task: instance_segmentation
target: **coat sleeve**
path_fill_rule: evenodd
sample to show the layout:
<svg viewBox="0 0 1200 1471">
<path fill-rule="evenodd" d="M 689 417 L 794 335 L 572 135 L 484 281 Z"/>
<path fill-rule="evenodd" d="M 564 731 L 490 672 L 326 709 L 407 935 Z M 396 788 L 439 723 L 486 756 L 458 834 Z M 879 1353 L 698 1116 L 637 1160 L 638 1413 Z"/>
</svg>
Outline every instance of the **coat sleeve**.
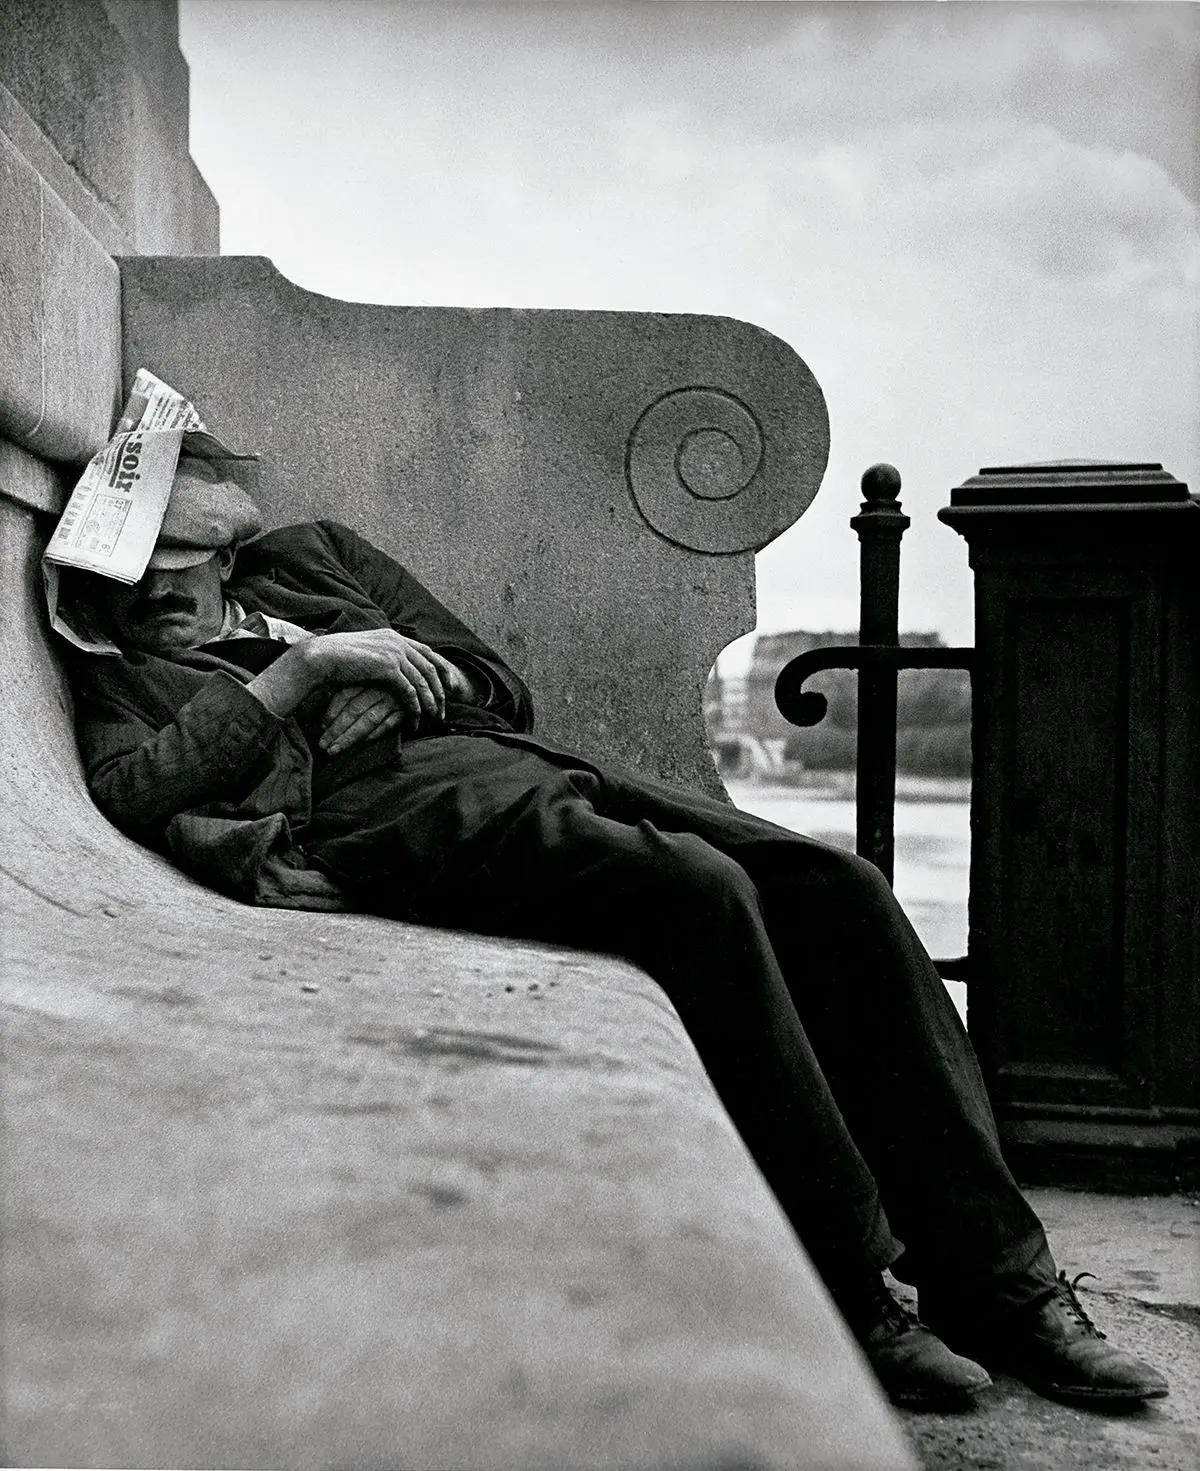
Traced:
<svg viewBox="0 0 1200 1471">
<path fill-rule="evenodd" d="M 480 678 L 490 691 L 484 708 L 498 715 L 516 731 L 530 731 L 535 718 L 530 690 L 503 659 L 398 563 L 349 528 L 329 520 L 315 523 L 343 565 L 370 599 L 385 613 L 393 627 L 422 641 Z"/>
<path fill-rule="evenodd" d="M 144 702 L 121 682 L 100 673 L 84 680 L 77 689 L 76 720 L 88 785 L 98 806 L 124 831 L 143 842 L 160 845 L 166 825 L 176 814 L 217 804 L 233 806 L 259 787 L 274 765 L 284 724 L 231 675 L 216 672 L 161 725 L 149 701 Z M 280 790 L 278 807 L 286 811 L 288 794 Z"/>
</svg>

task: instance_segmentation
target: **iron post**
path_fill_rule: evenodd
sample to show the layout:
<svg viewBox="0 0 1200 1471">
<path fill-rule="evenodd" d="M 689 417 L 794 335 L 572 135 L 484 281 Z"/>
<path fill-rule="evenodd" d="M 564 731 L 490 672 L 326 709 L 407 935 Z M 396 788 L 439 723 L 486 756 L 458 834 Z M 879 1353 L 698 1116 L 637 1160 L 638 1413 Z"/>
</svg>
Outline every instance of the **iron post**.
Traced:
<svg viewBox="0 0 1200 1471">
<path fill-rule="evenodd" d="M 896 778 L 897 671 L 868 665 L 859 672 L 857 739 L 857 802 L 856 847 L 858 854 L 876 864 L 891 883 L 894 875 L 894 811 Z M 898 620 L 900 540 L 911 522 L 899 505 L 900 474 L 892 465 L 883 463 L 869 467 L 860 481 L 865 500 L 850 524 L 860 538 L 860 645 L 895 647 L 899 643 Z"/>
</svg>

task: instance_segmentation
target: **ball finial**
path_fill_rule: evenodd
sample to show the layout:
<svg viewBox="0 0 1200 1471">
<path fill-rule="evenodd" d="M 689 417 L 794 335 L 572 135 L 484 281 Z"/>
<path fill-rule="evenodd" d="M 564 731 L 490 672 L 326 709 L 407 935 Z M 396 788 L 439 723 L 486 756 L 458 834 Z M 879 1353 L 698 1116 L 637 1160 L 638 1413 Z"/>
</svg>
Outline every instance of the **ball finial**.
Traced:
<svg viewBox="0 0 1200 1471">
<path fill-rule="evenodd" d="M 861 488 L 866 501 L 871 504 L 897 500 L 901 487 L 901 475 L 895 467 L 887 463 L 878 463 L 869 467 L 864 473 L 861 480 Z"/>
</svg>

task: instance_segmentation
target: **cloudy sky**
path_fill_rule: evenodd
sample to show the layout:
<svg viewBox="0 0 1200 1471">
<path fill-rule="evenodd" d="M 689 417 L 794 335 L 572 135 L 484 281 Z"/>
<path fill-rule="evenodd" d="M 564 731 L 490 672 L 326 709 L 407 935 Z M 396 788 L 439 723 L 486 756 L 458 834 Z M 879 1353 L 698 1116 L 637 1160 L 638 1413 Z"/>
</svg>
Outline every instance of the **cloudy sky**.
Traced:
<svg viewBox="0 0 1200 1471">
<path fill-rule="evenodd" d="M 856 626 L 858 545 L 848 526 L 862 469 L 881 458 L 899 466 L 914 527 L 905 540 L 902 624 L 971 639 L 971 588 L 963 543 L 935 519 L 952 486 L 982 465 L 1074 456 L 1156 460 L 1200 490 L 1200 6 L 1184 3 L 733 3 L 461 4 L 438 0 L 181 0 L 181 42 L 192 72 L 192 152 L 221 204 L 223 252 L 265 254 L 300 285 L 335 296 L 374 302 L 698 311 L 750 319 L 788 341 L 815 371 L 829 401 L 834 445 L 824 487 L 800 523 L 759 556 L 759 628 Z"/>
</svg>

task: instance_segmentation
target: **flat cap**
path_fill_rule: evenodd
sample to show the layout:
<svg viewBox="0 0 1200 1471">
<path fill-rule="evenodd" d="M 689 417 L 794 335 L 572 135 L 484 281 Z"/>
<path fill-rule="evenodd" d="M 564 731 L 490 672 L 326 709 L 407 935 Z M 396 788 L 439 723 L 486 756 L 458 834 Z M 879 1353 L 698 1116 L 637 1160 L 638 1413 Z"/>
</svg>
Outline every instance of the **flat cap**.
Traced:
<svg viewBox="0 0 1200 1471">
<path fill-rule="evenodd" d="M 182 569 L 206 561 L 220 549 L 247 540 L 263 529 L 262 514 L 248 495 L 222 474 L 218 465 L 197 457 L 182 456 L 179 461 L 167 507 L 149 567 L 164 570 Z"/>
</svg>

